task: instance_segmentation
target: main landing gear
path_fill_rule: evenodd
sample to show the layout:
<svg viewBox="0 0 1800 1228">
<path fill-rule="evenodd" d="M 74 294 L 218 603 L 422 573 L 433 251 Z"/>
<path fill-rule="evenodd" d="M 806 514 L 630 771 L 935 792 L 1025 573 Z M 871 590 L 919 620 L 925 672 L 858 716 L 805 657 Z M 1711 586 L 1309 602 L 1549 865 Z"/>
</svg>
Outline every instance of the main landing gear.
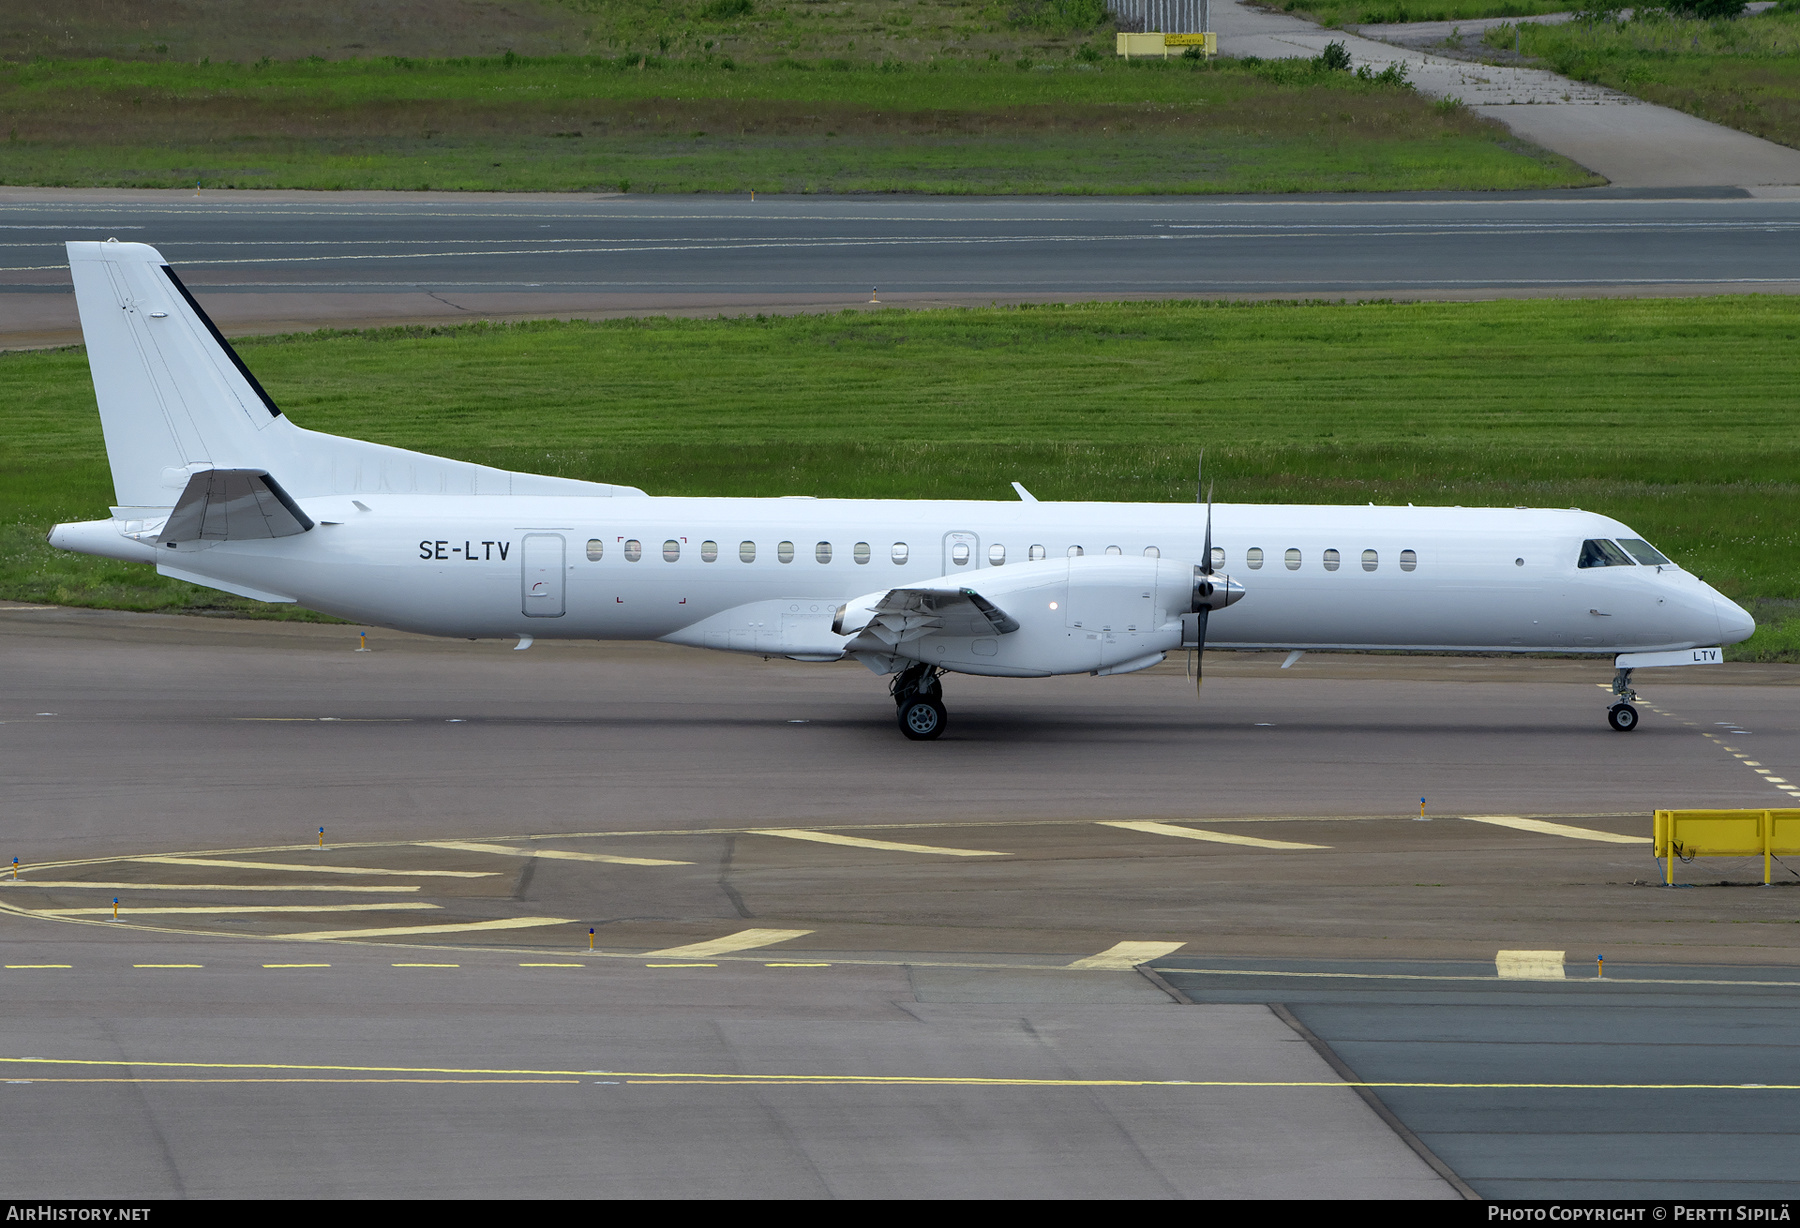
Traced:
<svg viewBox="0 0 1800 1228">
<path fill-rule="evenodd" d="M 942 690 L 939 680 L 943 670 L 920 662 L 898 674 L 891 685 L 891 693 L 896 703 L 899 728 L 909 740 L 934 740 L 941 735 L 947 722 L 947 713 L 942 700 Z"/>
<path fill-rule="evenodd" d="M 1616 673 L 1612 685 L 1612 691 L 1619 698 L 1608 710 L 1608 723 L 1614 731 L 1627 732 L 1634 730 L 1639 722 L 1639 713 L 1632 703 L 1637 697 L 1631 685 L 1632 670 L 1628 668 L 1619 668 Z"/>
</svg>

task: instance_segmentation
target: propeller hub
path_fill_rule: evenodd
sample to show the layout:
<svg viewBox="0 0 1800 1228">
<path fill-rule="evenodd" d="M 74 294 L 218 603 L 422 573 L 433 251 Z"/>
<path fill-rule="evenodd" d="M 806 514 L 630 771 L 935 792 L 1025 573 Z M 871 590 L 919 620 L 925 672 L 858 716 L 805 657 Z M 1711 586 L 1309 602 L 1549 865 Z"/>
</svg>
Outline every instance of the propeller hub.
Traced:
<svg viewBox="0 0 1800 1228">
<path fill-rule="evenodd" d="M 1192 611 L 1222 609 L 1240 600 L 1245 592 L 1243 587 L 1227 575 L 1216 572 L 1209 573 L 1200 567 L 1195 567 Z"/>
</svg>

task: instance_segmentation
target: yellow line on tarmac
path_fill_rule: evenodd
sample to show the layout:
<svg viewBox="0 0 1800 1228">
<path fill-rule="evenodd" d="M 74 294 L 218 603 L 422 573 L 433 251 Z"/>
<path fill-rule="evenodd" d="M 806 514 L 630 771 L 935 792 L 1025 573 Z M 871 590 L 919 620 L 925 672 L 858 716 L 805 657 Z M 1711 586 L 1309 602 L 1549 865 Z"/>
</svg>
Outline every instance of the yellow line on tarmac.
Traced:
<svg viewBox="0 0 1800 1228">
<path fill-rule="evenodd" d="M 161 1077 L 95 1077 L 87 1078 L 54 1076 L 8 1081 L 14 1083 L 37 1084 L 305 1084 L 354 1085 L 410 1084 L 423 1085 L 578 1085 L 581 1079 L 547 1078 L 536 1079 L 476 1078 L 295 1078 L 273 1077 L 201 1078 Z"/>
<path fill-rule="evenodd" d="M 523 848 L 474 842 L 444 841 L 415 842 L 416 846 L 450 850 L 544 859 L 646 866 L 690 865 L 695 863 L 687 861 L 630 857 L 604 854 Z"/>
<path fill-rule="evenodd" d="M 283 940 L 316 941 L 489 931 L 547 926 L 573 923 L 573 919 L 546 917 L 521 917 L 470 923 L 431 925 L 353 930 L 318 931 L 278 935 Z"/>
<path fill-rule="evenodd" d="M 1013 854 L 999 851 L 955 848 L 886 841 L 826 832 L 797 829 L 753 829 L 748 833 L 805 841 L 883 851 L 966 857 L 1006 856 Z"/>
<path fill-rule="evenodd" d="M 1569 838 L 1623 844 L 1653 844 L 1651 837 L 1624 835 L 1593 829 L 1516 816 L 1464 816 L 1470 821 L 1539 834 L 1554 835 Z"/>
<path fill-rule="evenodd" d="M 60 1059 L 0 1057 L 0 1066 L 20 1067 L 135 1068 L 164 1070 L 277 1071 L 362 1075 L 415 1076 L 450 1076 L 472 1079 L 575 1079 L 597 1076 L 649 1083 L 737 1085 L 810 1085 L 1026 1087 L 1167 1087 L 1284 1089 L 1343 1088 L 1450 1090 L 1606 1090 L 1639 1091 L 1707 1090 L 1800 1091 L 1800 1084 L 1543 1082 L 1463 1082 L 1302 1080 L 1102 1079 L 897 1075 L 671 1072 L 576 1069 L 455 1068 L 244 1062 L 145 1061 L 136 1059 Z"/>
<path fill-rule="evenodd" d="M 9 970 L 67 969 L 73 966 L 65 964 L 10 964 L 3 966 Z"/>
<path fill-rule="evenodd" d="M 381 875 L 468 878 L 497 876 L 498 872 L 453 871 L 449 870 L 403 870 L 375 868 L 227 860 L 170 856 L 146 856 L 120 859 L 136 862 L 163 864 L 308 873 L 326 873 L 356 875 Z"/>
<path fill-rule="evenodd" d="M 134 964 L 133 968 L 148 969 L 190 969 L 203 968 L 202 964 Z"/>
<path fill-rule="evenodd" d="M 645 956 L 652 958 L 702 958 L 758 948 L 808 935 L 815 931 L 802 929 L 749 929 L 711 940 L 645 952 Z"/>
<path fill-rule="evenodd" d="M 438 910 L 440 905 L 422 902 L 394 903 L 243 906 L 228 905 L 181 907 L 151 907 L 123 906 L 122 912 L 131 916 L 188 914 L 201 915 L 228 914 L 260 914 L 346 912 Z M 54 917 L 113 915 L 112 907 L 65 909 L 29 910 L 35 916 Z"/>
<path fill-rule="evenodd" d="M 1331 846 L 1268 839 L 1206 830 L 1149 821 L 1098 821 L 1099 825 L 1131 830 L 1157 835 L 1178 837 L 1220 843 L 1272 849 L 1309 850 L 1329 849 Z"/>
<path fill-rule="evenodd" d="M 1138 965 L 1171 954 L 1186 944 L 1181 942 L 1127 941 L 1118 943 L 1106 950 L 1067 965 L 1069 969 L 1092 970 L 1130 970 Z"/>
<path fill-rule="evenodd" d="M 159 883 L 19 880 L 0 879 L 0 888 L 15 886 L 60 889 L 89 889 L 147 891 L 247 891 L 373 893 L 387 894 L 420 891 L 417 884 L 399 884 L 388 886 L 317 884 L 242 885 L 238 884 L 171 884 Z"/>
</svg>

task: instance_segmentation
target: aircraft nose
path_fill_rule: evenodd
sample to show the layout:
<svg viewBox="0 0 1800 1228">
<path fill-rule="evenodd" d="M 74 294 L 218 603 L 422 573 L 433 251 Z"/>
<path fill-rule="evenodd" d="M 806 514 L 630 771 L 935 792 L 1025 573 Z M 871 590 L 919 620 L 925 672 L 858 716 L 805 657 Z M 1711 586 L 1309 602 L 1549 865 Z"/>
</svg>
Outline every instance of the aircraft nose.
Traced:
<svg viewBox="0 0 1800 1228">
<path fill-rule="evenodd" d="M 1734 644 L 1750 638 L 1756 628 L 1755 620 L 1748 612 L 1734 602 L 1722 596 L 1715 596 L 1715 609 L 1719 622 L 1722 644 Z"/>
</svg>

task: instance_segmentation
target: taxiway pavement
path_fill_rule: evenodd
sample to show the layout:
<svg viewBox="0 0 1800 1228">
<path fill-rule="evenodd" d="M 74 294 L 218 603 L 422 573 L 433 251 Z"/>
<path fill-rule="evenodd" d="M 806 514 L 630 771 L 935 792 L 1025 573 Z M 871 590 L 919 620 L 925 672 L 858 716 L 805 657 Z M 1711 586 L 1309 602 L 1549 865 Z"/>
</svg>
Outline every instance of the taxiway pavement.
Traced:
<svg viewBox="0 0 1800 1228">
<path fill-rule="evenodd" d="M 953 679 L 950 733 L 929 745 L 900 738 L 879 680 L 862 671 L 631 645 L 462 643 L 375 631 L 362 654 L 353 628 L 0 606 L 0 782 L 20 878 L 0 885 L 0 1054 L 9 1119 L 0 1172 L 20 1195 L 745 1196 L 1457 1197 L 1457 1163 L 1479 1192 L 1538 1190 L 1567 1168 L 1564 1128 L 1534 1100 L 1496 1142 L 1492 1101 L 1389 1098 L 1423 1155 L 1266 1003 L 1285 1002 L 1361 1075 L 1416 1082 L 1453 1069 L 1419 1047 L 1464 1025 L 1386 1008 L 1331 1017 L 1343 1000 L 1271 975 L 1191 1007 L 1131 968 L 1149 960 L 1196 999 L 1208 968 L 1327 971 L 1424 961 L 1470 970 L 1490 999 L 1452 1001 L 1473 1037 L 1518 1033 L 1486 1083 L 1557 1077 L 1606 1022 L 1538 1010 L 1492 978 L 1502 948 L 1607 954 L 1609 977 L 1800 967 L 1789 890 L 1749 889 L 1761 867 L 1722 861 L 1680 869 L 1691 890 L 1661 890 L 1645 838 L 1655 805 L 1787 805 L 1800 765 L 1794 667 L 1724 666 L 1645 683 L 1646 720 L 1626 736 L 1604 726 L 1606 662 L 1308 656 L 1284 672 L 1278 654 L 1213 654 L 1201 699 L 1176 667 L 1120 678 L 1011 683 Z M 1603 1141 L 1618 1191 L 1649 1191 L 1648 1165 L 1723 1127 Z M 1765 1176 L 1732 1170 L 1712 1192 L 1768 1193 Z"/>
<path fill-rule="evenodd" d="M 1756 198 L 1738 189 L 1626 194 L 1618 192 L 1249 198 L 926 198 L 530 196 L 378 193 L 180 193 L 0 188 L 0 347 L 66 344 L 80 337 L 62 242 L 113 237 L 157 245 L 225 330 L 238 333 L 419 322 L 642 314 L 836 310 L 1007 302 L 1202 297 L 1463 297 L 1790 293 L 1800 288 L 1800 199 Z"/>
</svg>

